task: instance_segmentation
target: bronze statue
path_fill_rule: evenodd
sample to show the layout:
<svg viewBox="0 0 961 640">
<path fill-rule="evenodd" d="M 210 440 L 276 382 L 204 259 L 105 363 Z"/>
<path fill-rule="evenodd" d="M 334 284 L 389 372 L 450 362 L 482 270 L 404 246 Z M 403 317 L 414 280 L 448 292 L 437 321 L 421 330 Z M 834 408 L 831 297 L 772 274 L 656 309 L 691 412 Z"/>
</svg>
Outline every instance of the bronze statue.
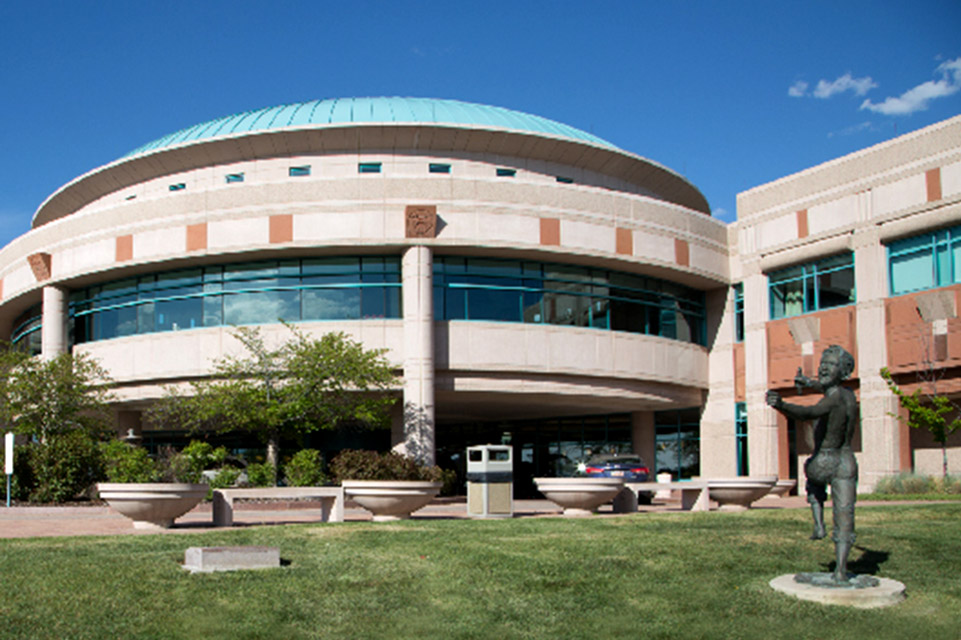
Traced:
<svg viewBox="0 0 961 640">
<path fill-rule="evenodd" d="M 858 466 L 850 444 L 859 421 L 859 408 L 853 392 L 839 384 L 853 372 L 854 357 L 839 345 L 831 345 L 823 351 L 816 381 L 804 376 L 799 369 L 795 382 L 800 390 L 807 387 L 823 393 L 823 398 L 814 406 L 803 406 L 784 402 L 777 391 L 767 391 L 767 403 L 789 418 L 797 420 L 816 420 L 813 453 L 804 465 L 808 501 L 811 505 L 814 522 L 813 541 L 826 537 L 823 509 L 827 494 L 826 488 L 830 483 L 834 525 L 832 538 L 835 544 L 836 566 L 833 574 L 826 578 L 827 583 L 839 586 L 853 585 L 858 579 L 847 574 L 847 559 L 855 540 L 854 518 L 858 473 Z M 821 582 L 815 576 L 820 574 L 804 574 L 797 577 L 798 581 Z"/>
</svg>

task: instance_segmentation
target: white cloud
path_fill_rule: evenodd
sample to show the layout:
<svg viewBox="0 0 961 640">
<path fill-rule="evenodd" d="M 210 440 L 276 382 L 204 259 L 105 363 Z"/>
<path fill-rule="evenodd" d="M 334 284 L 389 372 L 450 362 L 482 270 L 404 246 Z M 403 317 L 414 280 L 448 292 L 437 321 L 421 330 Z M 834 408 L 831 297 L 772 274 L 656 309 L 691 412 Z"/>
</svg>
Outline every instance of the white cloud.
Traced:
<svg viewBox="0 0 961 640">
<path fill-rule="evenodd" d="M 957 93 L 961 87 L 961 56 L 957 59 L 945 62 L 939 65 L 936 70 L 942 77 L 937 80 L 924 82 L 896 97 L 889 97 L 878 103 L 874 103 L 868 98 L 862 104 L 860 109 L 865 109 L 885 115 L 907 115 L 927 109 L 930 101 Z"/>
<path fill-rule="evenodd" d="M 724 221 L 728 221 L 733 220 L 733 216 L 724 208 L 719 207 L 712 210 L 712 217 Z"/>
<path fill-rule="evenodd" d="M 827 135 L 828 138 L 832 138 L 836 136 L 845 136 L 854 134 L 866 130 L 872 129 L 872 123 L 869 121 L 865 121 L 858 124 L 850 126 L 836 132 L 829 132 Z"/>
<path fill-rule="evenodd" d="M 870 77 L 857 78 L 853 78 L 850 73 L 847 73 L 831 82 L 822 79 L 817 84 L 813 92 L 814 97 L 822 99 L 826 99 L 849 90 L 860 96 L 865 95 L 869 90 L 878 86 Z"/>
<path fill-rule="evenodd" d="M 788 95 L 792 97 L 802 97 L 806 94 L 808 86 L 809 86 L 807 82 L 799 80 L 794 83 L 788 90 Z"/>
</svg>

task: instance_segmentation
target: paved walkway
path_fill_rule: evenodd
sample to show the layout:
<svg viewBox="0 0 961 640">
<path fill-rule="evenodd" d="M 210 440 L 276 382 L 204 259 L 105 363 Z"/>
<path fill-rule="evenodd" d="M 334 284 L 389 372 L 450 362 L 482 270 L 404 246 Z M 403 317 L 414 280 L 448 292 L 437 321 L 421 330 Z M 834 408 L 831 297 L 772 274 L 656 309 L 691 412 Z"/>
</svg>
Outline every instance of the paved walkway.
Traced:
<svg viewBox="0 0 961 640">
<path fill-rule="evenodd" d="M 7 508 L 0 504 L 0 538 L 100 535 L 140 535 L 189 533 L 213 530 L 211 508 L 208 503 L 200 505 L 177 520 L 172 528 L 158 531 L 133 529 L 130 520 L 106 506 L 53 506 L 49 507 L 21 506 Z M 278 502 L 268 503 L 239 502 L 235 507 L 234 527 L 242 527 L 314 522 L 319 520 L 320 502 Z M 467 518 L 465 499 L 450 499 L 439 499 L 413 514 L 414 519 Z M 548 500 L 514 500 L 515 517 L 559 516 L 562 510 Z M 791 497 L 783 498 L 767 497 L 754 504 L 757 509 L 807 507 L 804 498 Z M 678 503 L 668 502 L 639 507 L 641 512 L 682 512 Z M 345 513 L 345 521 L 362 521 L 371 519 L 369 512 L 348 503 Z M 601 508 L 600 517 L 614 515 L 609 506 Z"/>
</svg>

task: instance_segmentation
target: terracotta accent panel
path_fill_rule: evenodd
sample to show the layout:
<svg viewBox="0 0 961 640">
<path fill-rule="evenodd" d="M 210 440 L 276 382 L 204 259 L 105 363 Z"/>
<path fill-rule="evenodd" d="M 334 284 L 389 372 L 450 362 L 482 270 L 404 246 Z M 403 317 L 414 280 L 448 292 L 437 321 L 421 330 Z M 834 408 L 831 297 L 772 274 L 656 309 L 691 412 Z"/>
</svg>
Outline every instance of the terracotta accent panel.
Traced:
<svg viewBox="0 0 961 640">
<path fill-rule="evenodd" d="M 270 216 L 269 221 L 269 241 L 271 244 L 292 242 L 293 238 L 293 218 L 291 214 L 284 214 Z"/>
<path fill-rule="evenodd" d="M 675 239 L 675 261 L 679 266 L 688 267 L 690 263 L 689 246 L 688 241 L 680 239 Z"/>
<path fill-rule="evenodd" d="M 746 402 L 746 381 L 745 346 L 743 343 L 736 343 L 733 350 L 734 366 L 734 390 L 736 402 Z"/>
<path fill-rule="evenodd" d="M 188 225 L 186 229 L 186 247 L 187 251 L 194 251 L 205 250 L 207 247 L 207 223 L 201 223 L 200 224 Z"/>
<path fill-rule="evenodd" d="M 410 238 L 435 238 L 437 230 L 437 214 L 435 205 L 408 205 L 405 210 L 405 237 Z"/>
<path fill-rule="evenodd" d="M 925 322 L 918 311 L 917 296 L 931 295 L 929 290 L 915 295 L 910 294 L 887 299 L 885 303 L 886 339 L 888 350 L 888 368 L 895 373 L 915 371 L 924 366 L 926 348 L 930 357 L 941 366 L 951 367 L 961 365 L 961 318 L 947 318 L 947 333 L 938 341 L 933 334 L 932 323 Z M 953 292 L 957 306 L 958 301 L 957 296 L 961 294 L 961 284 L 943 289 Z"/>
<path fill-rule="evenodd" d="M 115 239 L 115 262 L 122 262 L 132 260 L 133 256 L 133 236 L 128 234 L 129 235 L 119 236 Z"/>
<path fill-rule="evenodd" d="M 633 234 L 630 229 L 620 228 L 616 228 L 616 253 L 620 255 L 633 255 Z"/>
<path fill-rule="evenodd" d="M 540 244 L 548 246 L 560 246 L 560 220 L 555 218 L 540 218 Z"/>
<path fill-rule="evenodd" d="M 808 211 L 804 209 L 796 212 L 797 230 L 798 238 L 804 238 L 809 235 L 808 220 Z"/>
<path fill-rule="evenodd" d="M 898 414 L 903 419 L 898 421 L 898 438 L 900 465 L 901 472 L 911 472 L 913 466 L 912 453 L 910 439 L 910 433 L 911 429 L 906 420 L 909 415 L 909 411 L 898 405 Z"/>
<path fill-rule="evenodd" d="M 815 374 L 822 350 L 833 344 L 837 344 L 856 356 L 856 333 L 855 308 L 851 306 L 823 311 L 812 315 L 818 318 L 820 329 L 820 338 L 814 342 L 814 355 L 803 356 L 801 346 L 796 343 L 790 331 L 789 318 L 767 322 L 769 387 L 773 388 L 786 389 L 794 387 L 794 379 L 799 366 L 806 375 Z M 858 378 L 857 358 L 851 379 Z"/>
<path fill-rule="evenodd" d="M 941 171 L 939 167 L 928 171 L 925 173 L 927 193 L 927 201 L 932 202 L 937 201 L 942 199 Z"/>
<path fill-rule="evenodd" d="M 47 253 L 36 253 L 28 256 L 28 262 L 35 277 L 38 282 L 50 279 L 51 275 L 51 256 Z"/>
</svg>

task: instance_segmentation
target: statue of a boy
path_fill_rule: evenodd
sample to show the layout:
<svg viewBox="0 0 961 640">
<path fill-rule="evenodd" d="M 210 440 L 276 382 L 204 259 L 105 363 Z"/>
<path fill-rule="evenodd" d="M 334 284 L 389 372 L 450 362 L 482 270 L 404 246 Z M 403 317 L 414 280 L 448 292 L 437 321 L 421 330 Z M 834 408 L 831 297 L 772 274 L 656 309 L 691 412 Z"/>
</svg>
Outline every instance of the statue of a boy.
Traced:
<svg viewBox="0 0 961 640">
<path fill-rule="evenodd" d="M 823 393 L 823 398 L 814 406 L 803 406 L 784 402 L 776 391 L 767 391 L 767 403 L 789 418 L 797 420 L 816 420 L 813 453 L 804 466 L 808 501 L 811 505 L 815 529 L 810 539 L 823 539 L 826 535 L 823 511 L 827 495 L 826 488 L 830 483 L 834 521 L 833 537 L 836 555 L 836 567 L 831 580 L 836 584 L 847 584 L 850 577 L 847 572 L 847 559 L 855 540 L 854 519 L 858 466 L 850 444 L 859 420 L 859 409 L 853 392 L 839 384 L 853 372 L 854 360 L 851 354 L 838 345 L 831 345 L 823 351 L 816 381 L 799 373 L 795 380 L 798 387 L 807 386 Z"/>
</svg>

